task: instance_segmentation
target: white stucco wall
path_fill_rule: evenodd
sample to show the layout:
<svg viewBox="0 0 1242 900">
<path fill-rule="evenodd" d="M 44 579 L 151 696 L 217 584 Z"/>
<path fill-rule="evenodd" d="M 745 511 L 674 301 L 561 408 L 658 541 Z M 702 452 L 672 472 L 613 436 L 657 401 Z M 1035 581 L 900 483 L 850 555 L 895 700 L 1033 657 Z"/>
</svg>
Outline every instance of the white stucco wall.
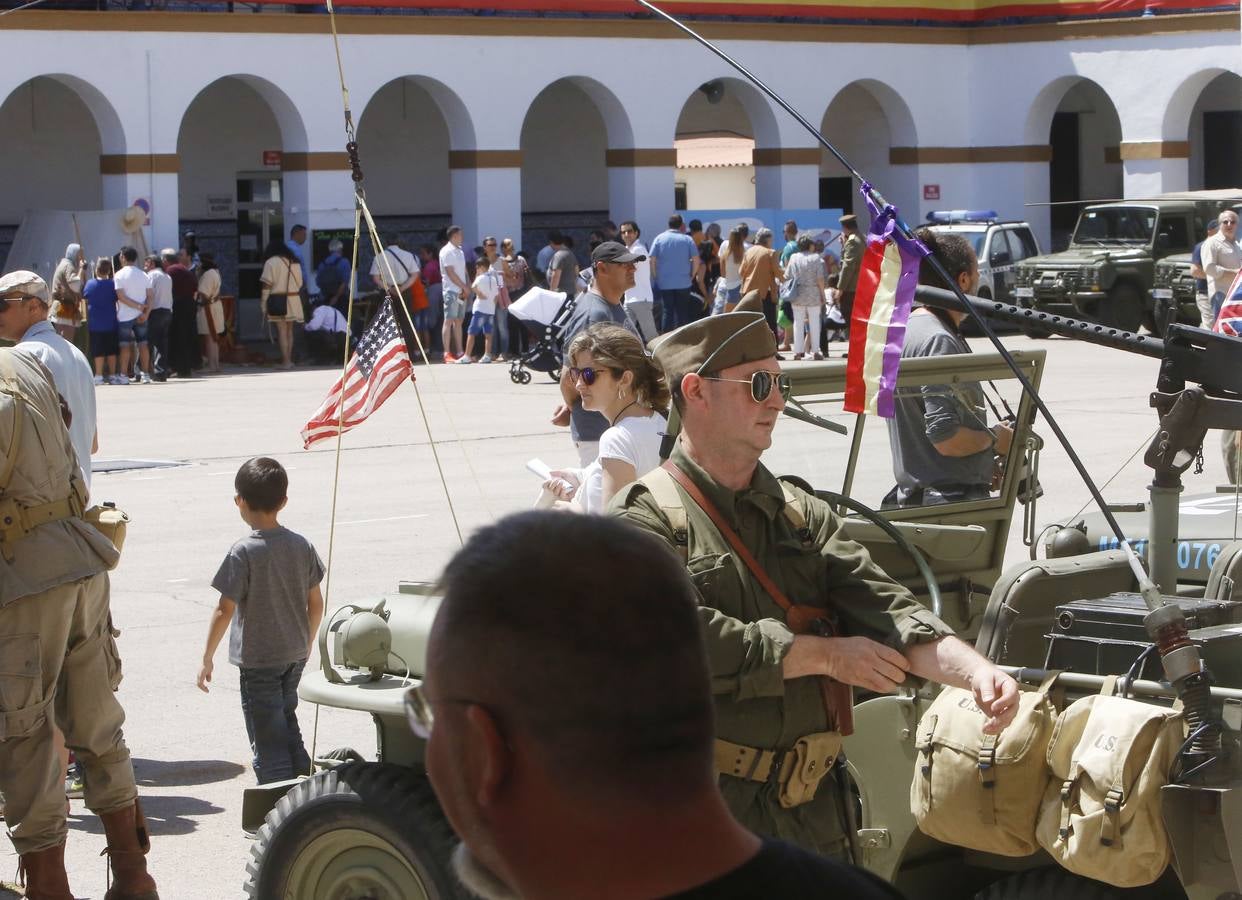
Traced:
<svg viewBox="0 0 1242 900">
<path fill-rule="evenodd" d="M 610 209 L 612 219 L 635 216 L 648 231 L 659 228 L 671 205 L 674 170 L 670 165 L 606 172 L 601 161 L 607 148 L 669 148 L 679 126 L 739 130 L 739 106 L 759 148 L 809 148 L 815 143 L 793 120 L 713 57 L 688 41 L 616 38 L 600 37 L 498 37 L 435 34 L 345 35 L 341 47 L 355 118 L 365 119 L 371 98 L 396 78 L 413 77 L 440 114 L 412 133 L 404 124 L 389 140 L 373 137 L 363 161 L 377 212 L 449 211 L 469 229 L 516 233 L 522 209 Z M 1098 84 L 1115 109 L 1123 142 L 1195 140 L 1192 111 L 1216 71 L 1242 72 L 1236 31 L 1189 31 L 1169 34 L 962 46 L 733 40 L 722 45 L 784 94 L 811 122 L 827 124 L 830 135 L 912 221 L 930 205 L 1022 211 L 1021 203 L 1047 199 L 1046 164 L 889 165 L 888 147 L 995 147 L 1045 144 L 1051 116 L 1067 92 L 1084 77 Z M 95 122 L 99 153 L 176 154 L 185 113 L 201 90 L 220 78 L 240 74 L 271 113 L 261 141 L 275 141 L 284 152 L 340 152 L 344 140 L 337 77 L 328 37 L 288 33 L 240 34 L 181 31 L 26 31 L 9 26 L 4 39 L 21 41 L 23 65 L 0 71 L 0 99 L 34 76 L 54 73 L 74 84 Z M 220 164 L 216 175 L 203 175 L 193 157 L 181 160 L 181 175 L 128 175 L 103 178 L 102 199 L 154 195 L 153 242 L 173 241 L 180 215 L 191 215 L 205 179 L 223 185 L 228 147 L 202 165 Z M 351 184 L 345 171 L 286 173 L 286 203 L 321 228 L 350 221 Z M 537 142 L 522 171 L 503 169 L 449 171 L 429 161 L 413 188 L 406 172 L 410 160 L 454 150 L 518 150 Z M 813 166 L 762 167 L 756 198 L 813 198 Z M 1194 162 L 1193 158 L 1125 167 L 1121 187 L 1127 191 L 1186 185 Z M 726 100 L 716 106 L 699 102 L 698 85 L 715 78 L 726 79 Z M 553 87 L 565 103 L 547 113 L 531 106 L 545 89 L 568 77 L 576 87 Z M 70 167 L 85 180 L 75 192 L 90 195 L 87 172 L 99 167 L 44 164 L 59 184 Z M 0 151 L 49 159 L 30 138 Z M 592 124 L 565 135 L 566 103 Z M 940 183 L 941 201 L 923 204 L 921 184 Z M 1101 170 L 1083 182 L 1116 187 L 1116 174 Z M 227 118 L 214 124 L 231 141 Z M 362 137 L 377 126 L 361 120 Z"/>
<path fill-rule="evenodd" d="M 403 78 L 389 83 L 373 96 L 363 112 L 357 131 L 360 155 L 365 159 L 364 171 L 372 210 L 375 215 L 446 214 L 452 209 L 449 163 L 450 136 L 444 116 L 427 90 L 410 79 Z"/>
</svg>

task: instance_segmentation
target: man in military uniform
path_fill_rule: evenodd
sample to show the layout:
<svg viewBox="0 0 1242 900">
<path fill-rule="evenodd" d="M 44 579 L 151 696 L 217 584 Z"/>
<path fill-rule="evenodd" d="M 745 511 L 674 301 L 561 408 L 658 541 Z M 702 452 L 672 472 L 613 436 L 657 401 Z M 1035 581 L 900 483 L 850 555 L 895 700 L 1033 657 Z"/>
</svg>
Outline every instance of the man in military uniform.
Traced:
<svg viewBox="0 0 1242 900">
<path fill-rule="evenodd" d="M 5 818 L 24 873 L 27 897 L 42 900 L 73 900 L 63 862 L 67 830 L 62 767 L 53 739 L 54 722 L 85 769 L 85 804 L 100 816 L 106 835 L 113 880 L 105 900 L 158 900 L 155 883 L 146 870 L 147 828 L 139 806 L 131 761 L 121 730 L 124 714 L 114 694 L 122 673 L 111 628 L 108 571 L 119 554 L 111 542 L 81 518 L 87 494 L 50 372 L 37 359 L 19 349 L 0 349 L 0 526 L 0 790 L 5 798 Z"/>
<path fill-rule="evenodd" d="M 838 281 L 840 295 L 838 304 L 848 328 L 850 323 L 857 284 L 866 247 L 865 243 L 859 232 L 857 217 L 852 214 L 847 214 L 838 219 L 842 229 L 841 239 L 842 243 L 841 264 Z"/>
<path fill-rule="evenodd" d="M 683 425 L 667 467 L 655 470 L 614 497 L 612 512 L 661 538 L 680 553 L 700 596 L 717 711 L 716 766 L 725 800 L 742 823 L 758 833 L 783 838 L 828 856 L 848 857 L 849 841 L 839 783 L 823 774 L 837 758 L 841 738 L 833 733 L 849 711 L 839 686 L 850 685 L 874 692 L 893 692 L 911 676 L 972 689 L 992 731 L 999 731 L 1016 712 L 1018 685 L 968 645 L 873 563 L 865 549 L 842 534 L 841 522 L 823 501 L 774 477 L 760 462 L 785 402 L 788 383 L 775 359 L 777 346 L 761 314 L 738 311 L 701 320 L 657 339 L 653 353 L 666 372 Z M 735 545 L 715 521 L 735 532 Z M 835 633 L 822 624 L 835 620 Z"/>
</svg>

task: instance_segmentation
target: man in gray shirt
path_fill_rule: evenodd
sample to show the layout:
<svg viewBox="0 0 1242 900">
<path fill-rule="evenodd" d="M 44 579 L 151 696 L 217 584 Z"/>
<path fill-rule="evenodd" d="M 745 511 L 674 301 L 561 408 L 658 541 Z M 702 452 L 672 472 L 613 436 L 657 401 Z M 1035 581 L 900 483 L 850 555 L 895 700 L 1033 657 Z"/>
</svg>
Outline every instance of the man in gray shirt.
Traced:
<svg viewBox="0 0 1242 900">
<path fill-rule="evenodd" d="M 577 288 L 577 282 L 579 271 L 578 261 L 573 249 L 573 239 L 568 236 L 563 236 L 563 246 L 554 253 L 549 263 L 546 274 L 550 291 L 565 292 L 570 297 L 576 296 Z"/>
<path fill-rule="evenodd" d="M 982 388 L 976 383 L 926 385 L 915 388 L 898 388 L 894 415 L 888 426 L 896 486 L 884 497 L 883 508 L 928 505 L 988 498 L 996 457 L 1008 454 L 1013 431 L 1004 422 L 988 428 Z M 902 359 L 972 352 L 957 329 L 966 314 L 918 307 L 909 316 Z M 921 230 L 917 233 L 965 293 L 974 293 L 979 281 L 977 259 L 970 243 L 960 237 Z M 920 268 L 920 284 L 948 288 L 925 260 Z"/>
<path fill-rule="evenodd" d="M 631 253 L 619 242 L 610 241 L 600 244 L 592 253 L 594 276 L 592 287 L 581 294 L 561 336 L 562 348 L 567 348 L 579 332 L 598 322 L 611 322 L 623 326 L 638 336 L 638 330 L 626 311 L 623 303 L 626 290 L 634 287 L 636 264 L 646 260 L 647 256 Z M 570 361 L 565 359 L 562 366 L 560 383 L 562 402 L 555 410 L 551 423 L 562 427 L 570 425 L 572 439 L 578 451 L 581 465 L 586 467 L 597 458 L 599 438 L 610 425 L 603 415 L 583 409 L 570 372 Z"/>
</svg>

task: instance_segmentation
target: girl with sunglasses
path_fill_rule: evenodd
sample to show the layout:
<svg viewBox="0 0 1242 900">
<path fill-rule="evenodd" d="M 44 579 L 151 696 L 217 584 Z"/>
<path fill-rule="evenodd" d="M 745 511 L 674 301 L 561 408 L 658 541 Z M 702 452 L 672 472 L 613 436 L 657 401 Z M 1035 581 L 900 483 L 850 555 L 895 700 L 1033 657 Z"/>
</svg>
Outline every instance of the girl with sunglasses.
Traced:
<svg viewBox="0 0 1242 900">
<path fill-rule="evenodd" d="M 629 330 L 611 323 L 596 323 L 575 337 L 565 353 L 570 375 L 585 409 L 602 413 L 611 424 L 600 438 L 598 458 L 584 469 L 556 470 L 544 487 L 563 501 L 568 501 L 584 512 L 602 514 L 618 490 L 660 465 L 659 446 L 667 425 L 666 415 L 671 396 L 661 368 L 646 353 L 641 342 Z"/>
</svg>

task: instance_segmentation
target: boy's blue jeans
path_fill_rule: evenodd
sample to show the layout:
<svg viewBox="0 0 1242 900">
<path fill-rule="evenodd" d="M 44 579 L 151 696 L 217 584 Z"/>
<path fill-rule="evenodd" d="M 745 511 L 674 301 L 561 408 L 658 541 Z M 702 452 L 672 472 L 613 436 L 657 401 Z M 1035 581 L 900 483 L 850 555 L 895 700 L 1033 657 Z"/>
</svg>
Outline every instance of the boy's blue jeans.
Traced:
<svg viewBox="0 0 1242 900">
<path fill-rule="evenodd" d="M 296 715 L 298 685 L 305 664 L 304 660 L 277 667 L 240 667 L 240 690 L 243 713 L 253 756 L 253 767 L 259 784 L 289 779 L 310 772 L 311 763 L 303 742 Z"/>
</svg>

